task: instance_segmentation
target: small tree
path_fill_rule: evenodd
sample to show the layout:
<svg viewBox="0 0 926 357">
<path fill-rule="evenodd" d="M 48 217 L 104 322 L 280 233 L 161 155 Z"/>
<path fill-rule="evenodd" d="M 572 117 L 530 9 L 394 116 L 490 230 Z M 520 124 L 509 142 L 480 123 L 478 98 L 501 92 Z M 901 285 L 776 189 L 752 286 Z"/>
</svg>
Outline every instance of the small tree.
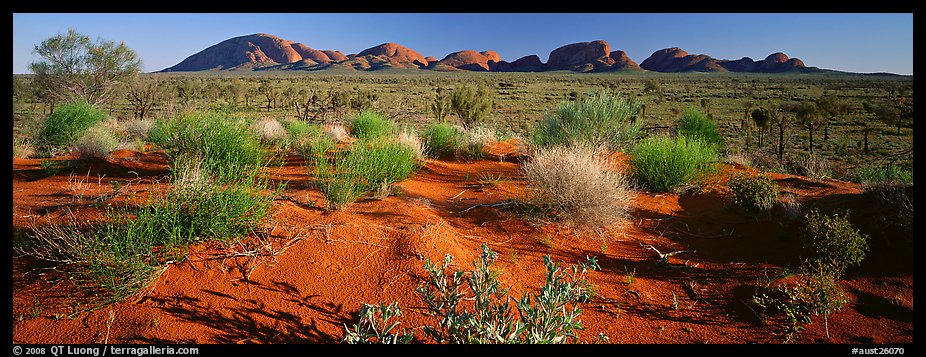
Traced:
<svg viewBox="0 0 926 357">
<path fill-rule="evenodd" d="M 824 125 L 825 118 L 815 103 L 809 102 L 805 102 L 798 105 L 795 109 L 795 113 L 797 121 L 799 124 L 808 130 L 809 138 L 809 149 L 810 155 L 813 155 L 813 135 L 815 131 L 819 130 L 820 127 Z"/>
<path fill-rule="evenodd" d="M 479 123 L 485 122 L 489 116 L 494 106 L 494 93 L 486 86 L 482 84 L 475 87 L 469 86 L 458 88 L 451 93 L 451 107 L 455 113 L 459 116 L 461 125 L 468 129 Z"/>
<path fill-rule="evenodd" d="M 126 97 L 137 119 L 142 119 L 160 102 L 164 100 L 164 94 L 161 89 L 161 79 L 156 76 L 149 79 L 138 77 L 127 84 L 126 91 Z"/>
<path fill-rule="evenodd" d="M 43 59 L 30 64 L 29 69 L 36 75 L 35 80 L 56 101 L 72 101 L 80 99 L 91 104 L 100 104 L 108 100 L 117 84 L 133 77 L 141 71 L 141 62 L 136 53 L 123 43 L 117 44 L 111 41 L 98 40 L 94 42 L 88 37 L 70 28 L 67 34 L 60 34 L 47 39 L 35 47 L 33 53 Z"/>
<path fill-rule="evenodd" d="M 779 109 L 781 113 L 775 113 L 771 119 L 773 123 L 778 129 L 779 138 L 778 139 L 778 148 L 777 157 L 779 161 L 783 160 L 784 147 L 786 140 L 785 134 L 790 125 L 791 121 L 787 113 L 796 113 L 799 105 L 792 103 L 782 103 Z"/>
<path fill-rule="evenodd" d="M 827 142 L 829 136 L 828 133 L 828 129 L 831 122 L 838 116 L 848 114 L 849 107 L 843 103 L 841 103 L 835 95 L 825 95 L 816 100 L 816 105 L 824 119 L 822 126 L 824 130 L 824 142 Z"/>
<path fill-rule="evenodd" d="M 758 129 L 759 139 L 758 144 L 761 149 L 763 140 L 763 134 L 766 129 L 769 125 L 771 121 L 773 114 L 768 109 L 764 108 L 757 108 L 752 111 L 751 116 L 753 121 Z"/>
</svg>

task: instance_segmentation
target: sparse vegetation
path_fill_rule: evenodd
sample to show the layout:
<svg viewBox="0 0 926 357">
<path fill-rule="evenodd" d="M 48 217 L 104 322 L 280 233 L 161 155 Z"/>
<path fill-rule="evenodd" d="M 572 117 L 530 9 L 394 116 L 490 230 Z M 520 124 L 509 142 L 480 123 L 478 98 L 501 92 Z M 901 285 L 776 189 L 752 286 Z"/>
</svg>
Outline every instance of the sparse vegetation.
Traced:
<svg viewBox="0 0 926 357">
<path fill-rule="evenodd" d="M 600 269 L 594 257 L 568 269 L 563 269 L 549 257 L 544 257 L 544 264 L 547 270 L 545 282 L 539 294 L 527 293 L 518 300 L 508 297 L 508 289 L 502 287 L 492 267 L 498 255 L 483 244 L 481 258 L 474 262 L 472 271 L 451 270 L 453 257 L 448 254 L 440 265 L 427 261 L 424 266 L 429 275 L 426 281 L 417 289 L 430 313 L 440 319 L 439 323 L 423 326 L 423 331 L 433 342 L 440 343 L 488 344 L 523 343 L 540 344 L 578 342 L 577 332 L 584 329 L 579 318 L 582 311 L 578 304 L 589 300 L 593 295 L 593 287 L 584 276 L 590 270 Z M 375 306 L 363 304 L 361 310 L 361 320 L 352 331 L 345 326 L 346 334 L 344 341 L 351 343 L 377 342 L 381 343 L 408 342 L 411 338 L 405 334 L 390 334 L 396 323 L 386 325 L 387 321 L 398 314 L 394 304 L 385 305 L 377 311 Z M 509 305 L 513 299 L 518 313 L 513 315 Z M 375 326 L 390 326 L 379 331 Z"/>
<path fill-rule="evenodd" d="M 74 145 L 81 158 L 90 158 L 88 157 L 104 158 L 117 148 L 119 144 L 118 140 L 109 128 L 103 125 L 97 125 L 86 130 L 81 137 L 77 139 Z"/>
<path fill-rule="evenodd" d="M 458 115 L 461 125 L 465 128 L 470 128 L 486 122 L 490 115 L 495 103 L 494 92 L 484 85 L 466 86 L 454 89 L 450 96 L 451 109 Z"/>
<path fill-rule="evenodd" d="M 473 159 L 481 156 L 482 150 L 482 146 L 479 142 L 472 140 L 464 129 L 458 127 L 448 122 L 433 123 L 426 127 L 422 134 L 427 152 L 429 157 L 448 159 L 448 158 L 465 159 Z"/>
</svg>

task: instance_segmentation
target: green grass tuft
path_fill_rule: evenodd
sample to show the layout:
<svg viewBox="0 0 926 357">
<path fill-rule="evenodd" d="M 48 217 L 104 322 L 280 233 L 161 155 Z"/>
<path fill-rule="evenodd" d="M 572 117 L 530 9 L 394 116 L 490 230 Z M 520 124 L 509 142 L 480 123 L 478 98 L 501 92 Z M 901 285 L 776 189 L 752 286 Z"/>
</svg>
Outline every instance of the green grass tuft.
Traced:
<svg viewBox="0 0 926 357">
<path fill-rule="evenodd" d="M 694 139 L 683 136 L 673 138 L 662 136 L 645 139 L 633 147 L 630 152 L 630 163 L 632 175 L 641 185 L 654 192 L 667 192 L 685 184 L 689 184 L 712 167 L 712 163 L 718 160 L 718 154 L 716 146 L 705 143 L 698 139 Z"/>
</svg>

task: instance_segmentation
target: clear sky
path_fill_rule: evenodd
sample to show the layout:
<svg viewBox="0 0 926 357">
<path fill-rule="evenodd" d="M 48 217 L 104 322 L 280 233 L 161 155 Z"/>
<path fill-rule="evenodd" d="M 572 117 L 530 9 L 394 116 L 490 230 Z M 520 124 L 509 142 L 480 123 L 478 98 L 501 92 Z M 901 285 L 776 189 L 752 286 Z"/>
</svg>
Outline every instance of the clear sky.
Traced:
<svg viewBox="0 0 926 357">
<path fill-rule="evenodd" d="M 600 39 L 608 42 L 613 50 L 623 50 L 638 64 L 660 48 L 679 47 L 691 54 L 706 54 L 719 59 L 738 59 L 747 56 L 759 61 L 775 51 L 803 60 L 809 66 L 853 72 L 886 72 L 913 75 L 913 17 L 912 13 L 790 14 L 672 14 L 666 13 L 596 14 L 430 14 L 426 13 L 404 14 L 157 14 L 153 13 L 139 14 L 57 14 L 13 13 L 13 73 L 29 73 L 28 64 L 39 59 L 31 53 L 41 41 L 72 28 L 91 37 L 124 42 L 139 54 L 146 72 L 156 71 L 175 65 L 187 57 L 226 39 L 256 33 L 266 33 L 322 50 L 339 50 L 346 54 L 356 53 L 385 42 L 396 42 L 422 54 L 440 59 L 452 52 L 468 49 L 497 51 L 503 60 L 511 62 L 525 55 L 536 54 L 545 62 L 552 50 L 563 45 Z"/>
</svg>

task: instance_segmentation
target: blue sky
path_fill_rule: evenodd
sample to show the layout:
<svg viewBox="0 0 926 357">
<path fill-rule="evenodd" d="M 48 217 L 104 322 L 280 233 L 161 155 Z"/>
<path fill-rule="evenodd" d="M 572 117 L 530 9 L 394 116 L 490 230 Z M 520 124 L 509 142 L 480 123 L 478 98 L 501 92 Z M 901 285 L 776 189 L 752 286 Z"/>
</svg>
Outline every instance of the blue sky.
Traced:
<svg viewBox="0 0 926 357">
<path fill-rule="evenodd" d="M 855 72 L 888 72 L 913 75 L 913 14 L 860 13 L 844 14 L 671 14 L 667 13 L 597 14 L 426 14 L 243 14 L 116 14 L 57 14 L 13 13 L 13 73 L 28 73 L 28 64 L 39 59 L 32 54 L 33 47 L 43 40 L 72 28 L 91 37 L 124 42 L 142 57 L 145 72 L 157 71 L 176 64 L 191 55 L 228 38 L 255 33 L 266 33 L 305 44 L 312 48 L 339 50 L 349 55 L 385 42 L 395 42 L 437 59 L 459 50 L 495 50 L 508 62 L 535 53 L 545 62 L 551 50 L 566 44 L 602 39 L 611 44 L 612 50 L 623 50 L 638 64 L 658 49 L 679 47 L 692 54 L 706 54 L 719 59 L 737 59 L 748 56 L 758 61 L 778 51 L 801 59 L 809 66 Z"/>
</svg>

